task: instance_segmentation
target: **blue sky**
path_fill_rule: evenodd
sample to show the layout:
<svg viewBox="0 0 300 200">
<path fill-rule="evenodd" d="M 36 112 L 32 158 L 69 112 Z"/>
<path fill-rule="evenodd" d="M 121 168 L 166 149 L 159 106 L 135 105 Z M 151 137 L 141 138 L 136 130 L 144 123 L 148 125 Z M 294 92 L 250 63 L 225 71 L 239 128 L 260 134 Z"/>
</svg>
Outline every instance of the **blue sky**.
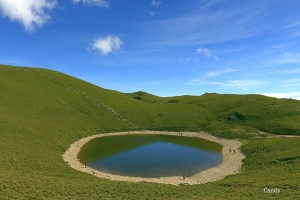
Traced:
<svg viewBox="0 0 300 200">
<path fill-rule="evenodd" d="M 31 0 L 0 0 L 0 63 L 13 65 L 48 68 L 68 74 L 105 88 L 126 92 L 144 91 L 161 96 L 192 95 L 200 95 L 206 92 L 241 94 L 262 94 L 275 97 L 300 99 L 300 1 L 270 0 L 190 0 L 186 1 L 164 0 Z"/>
</svg>

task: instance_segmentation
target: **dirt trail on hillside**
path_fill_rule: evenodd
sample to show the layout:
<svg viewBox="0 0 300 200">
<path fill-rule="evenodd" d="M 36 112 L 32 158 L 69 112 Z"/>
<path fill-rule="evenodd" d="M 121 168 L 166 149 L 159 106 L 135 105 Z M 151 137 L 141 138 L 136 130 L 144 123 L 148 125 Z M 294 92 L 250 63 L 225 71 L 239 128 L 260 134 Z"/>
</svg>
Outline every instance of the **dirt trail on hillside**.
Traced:
<svg viewBox="0 0 300 200">
<path fill-rule="evenodd" d="M 159 183 L 176 185 L 183 184 L 188 184 L 192 185 L 197 184 L 202 184 L 219 180 L 223 179 L 227 175 L 238 173 L 242 165 L 242 161 L 245 157 L 240 151 L 239 149 L 243 142 L 238 141 L 218 138 L 209 134 L 202 132 L 170 132 L 148 131 L 131 131 L 129 132 L 125 132 L 102 134 L 95 135 L 81 139 L 71 145 L 69 149 L 62 155 L 64 161 L 68 163 L 70 167 L 80 171 L 92 174 L 98 177 L 113 180 L 119 181 L 142 182 L 140 181 Z M 89 141 L 95 138 L 100 137 L 120 135 L 124 135 L 125 134 L 154 134 L 177 135 L 175 136 L 181 135 L 187 137 L 193 137 L 202 138 L 214 142 L 218 143 L 222 145 L 223 162 L 217 166 L 204 171 L 202 171 L 190 177 L 186 177 L 184 180 L 182 176 L 167 177 L 153 178 L 145 178 L 122 176 L 110 174 L 93 169 L 80 163 L 77 156 L 80 151 L 82 146 Z M 235 153 L 232 151 L 235 150 Z"/>
<path fill-rule="evenodd" d="M 51 81 L 64 87 L 70 91 L 74 92 L 74 93 L 90 100 L 95 103 L 109 112 L 115 117 L 119 120 L 124 121 L 122 122 L 126 123 L 135 129 L 139 127 L 127 119 L 122 116 L 122 115 L 112 108 L 100 101 L 89 96 L 83 92 L 81 92 L 75 88 L 72 87 L 63 83 L 57 79 L 55 79 L 48 75 L 44 73 L 35 71 L 34 70 L 24 69 L 22 70 L 30 72 L 36 74 L 45 78 Z"/>
</svg>

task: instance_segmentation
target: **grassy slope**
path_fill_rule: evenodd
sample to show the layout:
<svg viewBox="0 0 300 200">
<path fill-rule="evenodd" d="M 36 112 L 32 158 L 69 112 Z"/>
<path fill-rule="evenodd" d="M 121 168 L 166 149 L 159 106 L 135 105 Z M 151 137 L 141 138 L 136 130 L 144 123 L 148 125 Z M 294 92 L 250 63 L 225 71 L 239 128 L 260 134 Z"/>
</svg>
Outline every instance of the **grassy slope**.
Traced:
<svg viewBox="0 0 300 200">
<path fill-rule="evenodd" d="M 299 164 L 300 138 L 277 138 L 269 137 L 258 139 L 254 137 L 258 134 L 257 129 L 278 134 L 299 134 L 300 126 L 300 102 L 293 100 L 281 100 L 255 95 L 246 95 L 242 96 L 230 95 L 207 94 L 199 97 L 189 96 L 162 98 L 146 94 L 141 94 L 141 100 L 134 99 L 132 94 L 124 94 L 114 91 L 106 90 L 66 75 L 49 70 L 0 66 L 0 89 L 1 93 L 0 104 L 0 162 L 0 199 L 66 199 L 70 198 L 109 199 L 196 199 L 200 197 L 213 198 L 265 198 L 284 197 L 291 198 L 299 195 Z M 61 160 L 61 154 L 72 143 L 80 138 L 96 133 L 131 130 L 137 127 L 141 129 L 180 130 L 190 130 L 195 131 L 204 130 L 223 137 L 247 139 L 242 149 L 247 156 L 243 169 L 243 173 L 229 177 L 218 182 L 195 186 L 184 186 L 178 187 L 145 183 L 137 183 L 117 182 L 100 179 L 71 169 Z M 263 188 L 267 186 L 284 188 L 282 193 L 276 196 L 263 194 Z M 236 110 L 245 116 L 245 120 L 234 119 L 231 123 L 226 123 L 227 116 Z"/>
<path fill-rule="evenodd" d="M 156 102 L 155 105 L 160 108 L 156 118 L 153 118 L 152 127 L 156 129 L 163 129 L 161 128 L 180 130 L 202 130 L 211 132 L 220 136 L 237 138 L 245 137 L 250 132 L 255 133 L 259 130 L 275 134 L 279 134 L 300 135 L 300 108 L 300 101 L 289 99 L 279 99 L 257 95 L 234 95 L 226 94 L 222 95 L 213 93 L 200 96 L 186 96 L 162 98 L 159 99 L 155 96 L 140 92 L 126 95 L 132 97 L 137 95 L 142 99 L 135 101 Z M 246 118 L 241 121 L 237 119 L 232 120 L 231 123 L 226 123 L 228 115 L 235 112 L 239 112 Z M 155 103 L 147 103 L 152 106 Z M 243 135 L 238 134 L 243 132 Z"/>
</svg>

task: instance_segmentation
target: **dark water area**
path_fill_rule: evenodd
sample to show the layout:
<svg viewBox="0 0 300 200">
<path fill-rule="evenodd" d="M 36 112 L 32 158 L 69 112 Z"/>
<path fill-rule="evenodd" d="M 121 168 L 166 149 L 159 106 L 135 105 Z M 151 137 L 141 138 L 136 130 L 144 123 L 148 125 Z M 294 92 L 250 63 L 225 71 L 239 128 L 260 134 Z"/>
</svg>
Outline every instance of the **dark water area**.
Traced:
<svg viewBox="0 0 300 200">
<path fill-rule="evenodd" d="M 214 167 L 222 162 L 222 146 L 218 144 L 199 138 L 183 137 L 164 135 L 123 135 L 121 136 L 112 136 L 97 138 L 84 145 L 79 155 L 79 159 L 90 167 L 101 171 L 113 174 L 126 176 L 155 178 L 171 176 L 181 176 L 184 174 L 188 177 L 207 169 Z M 87 157 L 89 154 L 92 158 Z"/>
</svg>

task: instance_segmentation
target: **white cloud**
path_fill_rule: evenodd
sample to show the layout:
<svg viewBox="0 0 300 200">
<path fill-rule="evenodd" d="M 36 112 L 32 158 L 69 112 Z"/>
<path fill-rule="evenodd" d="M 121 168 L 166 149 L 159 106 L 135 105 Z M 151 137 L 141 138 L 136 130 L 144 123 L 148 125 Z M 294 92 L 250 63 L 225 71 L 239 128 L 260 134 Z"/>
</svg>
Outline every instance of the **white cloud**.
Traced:
<svg viewBox="0 0 300 200">
<path fill-rule="evenodd" d="M 221 87 L 224 87 L 238 89 L 248 90 L 249 87 L 258 86 L 260 86 L 264 84 L 265 82 L 257 80 L 236 80 L 218 81 L 210 81 L 199 79 L 193 79 L 190 84 L 195 85 L 217 85 Z"/>
<path fill-rule="evenodd" d="M 282 54 L 277 56 L 272 60 L 265 62 L 265 64 L 270 65 L 278 65 L 292 63 L 300 63 L 300 54 L 293 54 L 289 52 L 286 52 Z"/>
<path fill-rule="evenodd" d="M 27 31 L 32 32 L 38 27 L 40 27 L 50 19 L 50 16 L 45 13 L 46 9 L 50 10 L 54 8 L 56 4 L 56 0 L 0 0 L 0 11 L 1 9 L 3 15 L 9 18 L 10 20 L 20 22 L 24 27 Z"/>
<path fill-rule="evenodd" d="M 119 50 L 121 46 L 123 43 L 118 37 L 111 35 L 106 37 L 101 37 L 96 40 L 95 41 L 93 45 L 93 49 L 99 51 L 101 55 L 106 55 L 111 52 L 117 50 Z"/>
<path fill-rule="evenodd" d="M 276 49 L 281 48 L 285 48 L 289 46 L 294 45 L 300 42 L 297 41 L 296 42 L 292 42 L 283 44 L 275 45 L 270 48 L 272 48 Z"/>
<path fill-rule="evenodd" d="M 186 57 L 185 64 L 189 64 L 191 58 L 189 56 L 187 59 Z"/>
<path fill-rule="evenodd" d="M 278 98 L 290 98 L 300 100 L 300 92 L 290 92 L 286 93 L 259 93 L 266 96 L 268 96 Z"/>
<path fill-rule="evenodd" d="M 151 5 L 155 7 L 157 7 L 163 2 L 159 1 L 152 0 Z"/>
<path fill-rule="evenodd" d="M 231 69 L 225 69 L 227 70 L 213 71 L 209 72 L 205 75 L 208 77 L 213 77 L 221 75 L 227 73 L 234 72 L 237 70 Z"/>
<path fill-rule="evenodd" d="M 148 12 L 150 16 L 154 16 L 155 15 L 154 11 L 150 11 Z"/>
<path fill-rule="evenodd" d="M 300 69 L 288 69 L 290 70 L 286 69 L 284 70 L 280 70 L 274 71 L 274 73 L 279 74 L 300 74 Z"/>
<path fill-rule="evenodd" d="M 104 0 L 73 0 L 73 3 L 77 3 L 81 2 L 85 4 L 98 6 L 103 7 L 109 7 L 109 4 Z"/>
<path fill-rule="evenodd" d="M 278 9 L 272 9 L 277 7 L 278 1 L 235 1 L 230 1 L 230 2 L 218 0 L 196 1 L 199 2 L 186 12 L 182 9 L 180 15 L 174 15 L 174 17 L 165 18 L 161 20 L 154 21 L 150 27 L 149 25 L 147 30 L 144 30 L 152 33 L 155 40 L 157 40 L 159 45 L 163 44 L 176 46 L 183 45 L 207 44 L 242 39 L 272 30 L 276 30 L 280 27 L 287 23 L 285 18 L 276 20 L 276 23 L 265 23 L 268 21 L 274 16 L 274 20 L 278 14 Z M 189 1 L 185 3 L 191 5 Z M 223 9 L 215 9 L 218 7 Z"/>
<path fill-rule="evenodd" d="M 224 86 L 229 87 L 235 88 L 239 89 L 248 90 L 249 87 L 258 86 L 263 85 L 264 83 L 264 82 L 256 80 L 230 80 L 232 81 L 227 81 L 224 85 Z"/>
<path fill-rule="evenodd" d="M 196 50 L 198 54 L 204 54 L 207 58 L 208 56 L 208 58 L 212 56 L 211 51 L 209 49 L 205 48 L 197 48 L 197 50 Z"/>
<path fill-rule="evenodd" d="M 215 60 L 218 61 L 219 61 L 218 57 L 213 55 L 211 52 L 211 50 L 206 48 L 200 48 L 200 47 L 196 49 L 197 53 L 198 54 L 202 54 L 206 56 L 207 58 L 214 57 Z"/>
<path fill-rule="evenodd" d="M 286 28 L 291 28 L 295 27 L 300 26 L 300 22 L 298 21 L 294 21 L 296 22 L 291 22 L 291 23 L 283 27 Z"/>
</svg>

